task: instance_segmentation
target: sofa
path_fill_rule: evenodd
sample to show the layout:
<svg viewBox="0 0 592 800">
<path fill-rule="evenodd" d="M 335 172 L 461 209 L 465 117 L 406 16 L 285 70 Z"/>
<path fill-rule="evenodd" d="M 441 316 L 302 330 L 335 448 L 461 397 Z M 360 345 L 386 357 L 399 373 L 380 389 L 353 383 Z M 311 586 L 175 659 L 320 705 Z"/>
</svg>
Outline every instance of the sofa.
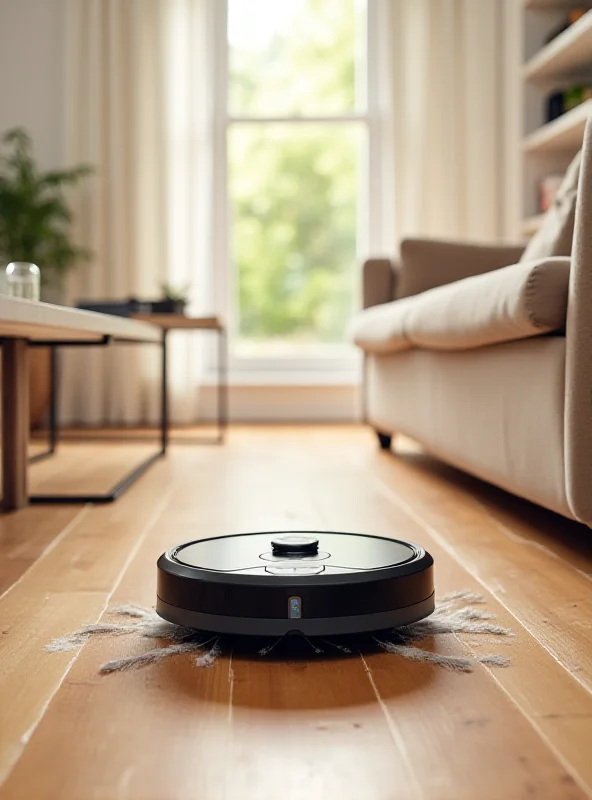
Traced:
<svg viewBox="0 0 592 800">
<path fill-rule="evenodd" d="M 393 435 L 398 431 L 416 440 L 435 456 L 482 479 L 565 516 L 592 525 L 592 124 L 589 120 L 582 150 L 566 173 L 565 180 L 540 230 L 527 246 L 471 244 L 408 238 L 401 243 L 399 259 L 371 258 L 363 266 L 364 309 L 352 320 L 352 338 L 364 353 L 365 410 L 368 422 L 375 428 L 382 449 L 390 448 Z"/>
</svg>

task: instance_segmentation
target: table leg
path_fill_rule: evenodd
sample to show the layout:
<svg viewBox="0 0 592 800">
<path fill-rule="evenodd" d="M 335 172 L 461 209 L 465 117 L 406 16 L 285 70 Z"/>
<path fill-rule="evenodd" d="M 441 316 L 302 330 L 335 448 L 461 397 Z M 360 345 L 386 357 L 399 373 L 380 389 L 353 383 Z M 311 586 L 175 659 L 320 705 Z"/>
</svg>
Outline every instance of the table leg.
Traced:
<svg viewBox="0 0 592 800">
<path fill-rule="evenodd" d="M 223 443 L 228 419 L 228 382 L 227 345 L 226 332 L 222 328 L 218 330 L 218 397 L 217 401 L 218 411 L 218 440 Z"/>
<path fill-rule="evenodd" d="M 58 423 L 57 414 L 58 392 L 58 369 L 57 362 L 58 360 L 57 347 L 54 346 L 50 348 L 51 368 L 51 390 L 49 414 L 49 447 L 50 453 L 54 453 L 58 443 Z"/>
<path fill-rule="evenodd" d="M 27 476 L 28 460 L 27 451 L 29 436 L 29 397 L 28 346 L 27 341 L 23 339 L 5 339 L 2 348 L 2 476 L 3 492 L 2 505 L 4 510 L 14 510 L 22 508 L 27 505 L 28 494 L 27 489 Z"/>
<path fill-rule="evenodd" d="M 162 333 L 161 352 L 161 445 L 162 453 L 166 453 L 169 439 L 169 421 L 168 398 L 167 340 L 167 330 L 163 329 Z"/>
<path fill-rule="evenodd" d="M 52 345 L 49 347 L 50 353 L 50 399 L 48 421 L 48 449 L 44 451 L 31 456 L 27 459 L 29 464 L 37 463 L 55 454 L 59 437 L 59 430 L 57 414 L 57 410 L 58 396 L 57 398 L 58 387 L 57 346 Z"/>
</svg>

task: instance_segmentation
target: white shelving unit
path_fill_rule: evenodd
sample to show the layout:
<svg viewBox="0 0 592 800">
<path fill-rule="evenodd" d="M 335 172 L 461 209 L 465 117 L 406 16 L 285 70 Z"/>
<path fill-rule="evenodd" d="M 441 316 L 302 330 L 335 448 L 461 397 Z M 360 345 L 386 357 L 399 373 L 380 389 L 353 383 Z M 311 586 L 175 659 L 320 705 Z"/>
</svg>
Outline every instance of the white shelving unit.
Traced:
<svg viewBox="0 0 592 800">
<path fill-rule="evenodd" d="M 563 150 L 573 152 L 580 148 L 587 119 L 592 111 L 592 100 L 588 100 L 567 112 L 557 119 L 542 126 L 538 129 L 524 138 L 523 148 L 526 153 L 542 153 L 547 152 L 556 153 Z"/>
<path fill-rule="evenodd" d="M 569 11 L 577 5 L 573 0 L 524 0 L 524 7 L 528 10 L 550 10 L 554 11 L 558 9 Z"/>
<path fill-rule="evenodd" d="M 546 122 L 547 100 L 552 93 L 576 85 L 592 86 L 592 2 L 580 2 L 576 0 L 523 0 L 523 47 L 522 90 L 523 124 L 522 154 L 524 186 L 523 200 L 522 231 L 525 237 L 531 236 L 538 228 L 543 217 L 538 212 L 538 194 L 540 182 L 547 175 L 562 174 L 581 145 L 586 122 L 592 111 L 592 100 L 588 100 L 551 122 Z M 579 20 L 549 42 L 545 43 L 550 34 L 565 21 L 569 11 L 582 6 L 590 8 Z"/>
<path fill-rule="evenodd" d="M 525 79 L 532 80 L 554 79 L 562 75 L 569 76 L 573 74 L 577 76 L 583 65 L 590 60 L 592 52 L 592 11 L 588 11 L 583 17 L 554 39 L 527 62 L 525 69 Z"/>
</svg>

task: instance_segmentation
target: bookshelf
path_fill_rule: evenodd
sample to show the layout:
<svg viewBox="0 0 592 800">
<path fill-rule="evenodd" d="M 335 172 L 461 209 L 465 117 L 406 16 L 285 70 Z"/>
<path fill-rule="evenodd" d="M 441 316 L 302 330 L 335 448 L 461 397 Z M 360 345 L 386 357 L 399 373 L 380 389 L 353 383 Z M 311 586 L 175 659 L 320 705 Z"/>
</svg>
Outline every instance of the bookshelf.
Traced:
<svg viewBox="0 0 592 800">
<path fill-rule="evenodd" d="M 535 81 L 555 78 L 561 76 L 578 75 L 582 67 L 586 67 L 592 57 L 592 10 L 585 15 L 538 52 L 526 63 L 524 73 L 527 80 Z"/>
<path fill-rule="evenodd" d="M 523 144 L 524 152 L 533 154 L 537 153 L 569 151 L 575 153 L 581 144 L 587 119 L 592 111 L 592 100 L 588 100 L 582 104 L 567 112 L 557 119 L 543 125 L 532 133 L 525 136 Z"/>
<path fill-rule="evenodd" d="M 592 110 L 592 98 L 573 108 L 551 122 L 546 121 L 547 99 L 552 93 L 578 85 L 592 86 L 592 2 L 581 3 L 576 0 L 523 0 L 522 106 L 523 110 L 522 158 L 523 170 L 522 234 L 528 238 L 537 230 L 541 220 L 538 204 L 538 189 L 541 179 L 550 174 L 562 174 L 581 145 L 586 121 Z M 547 43 L 545 39 L 564 22 L 569 11 L 582 6 L 589 9 L 578 21 Z"/>
</svg>

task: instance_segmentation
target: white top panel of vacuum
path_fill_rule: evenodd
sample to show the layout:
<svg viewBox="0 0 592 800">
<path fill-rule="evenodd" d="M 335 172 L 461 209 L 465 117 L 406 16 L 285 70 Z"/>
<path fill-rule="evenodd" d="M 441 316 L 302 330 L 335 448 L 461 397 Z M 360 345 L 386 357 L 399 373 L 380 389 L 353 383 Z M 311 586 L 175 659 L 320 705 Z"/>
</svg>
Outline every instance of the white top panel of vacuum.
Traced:
<svg viewBox="0 0 592 800">
<path fill-rule="evenodd" d="M 417 556 L 417 548 L 405 542 L 367 535 L 308 531 L 283 533 L 256 533 L 207 539 L 180 546 L 171 553 L 173 560 L 191 567 L 216 571 L 252 574 L 252 569 L 259 569 L 269 575 L 288 575 L 291 568 L 293 574 L 319 574 L 329 567 L 345 570 L 364 571 L 396 566 L 409 562 Z M 302 562 L 310 563 L 310 571 L 306 572 Z M 279 569 L 270 566 L 275 562 Z M 299 571 L 296 561 L 301 564 Z"/>
</svg>

